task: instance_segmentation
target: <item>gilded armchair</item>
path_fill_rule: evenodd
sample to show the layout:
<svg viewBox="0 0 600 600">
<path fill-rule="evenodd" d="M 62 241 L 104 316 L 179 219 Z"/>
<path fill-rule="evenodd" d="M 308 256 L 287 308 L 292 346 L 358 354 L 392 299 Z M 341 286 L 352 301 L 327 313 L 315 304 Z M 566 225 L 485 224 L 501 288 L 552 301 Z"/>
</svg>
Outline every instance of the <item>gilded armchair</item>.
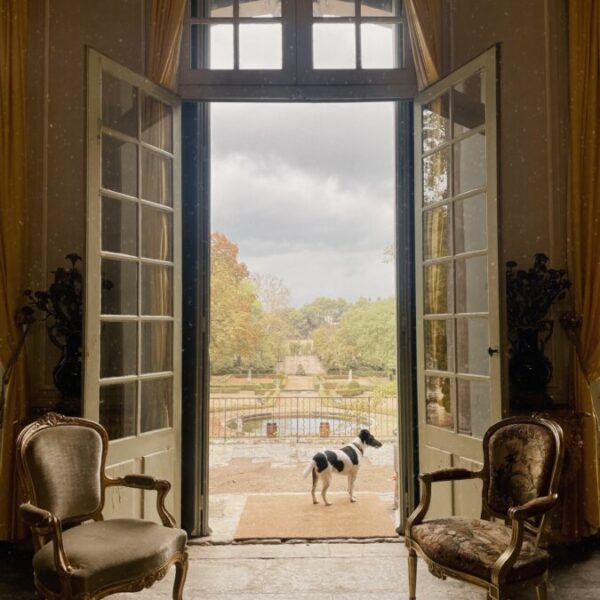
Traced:
<svg viewBox="0 0 600 600">
<path fill-rule="evenodd" d="M 174 519 L 165 508 L 164 501 L 170 487 L 169 482 L 155 479 L 147 475 L 130 475 L 117 479 L 107 478 L 105 471 L 108 437 L 105 430 L 98 424 L 84 419 L 67 417 L 54 413 L 49 413 L 22 431 L 17 440 L 18 472 L 26 500 L 20 507 L 20 515 L 32 532 L 35 549 L 33 564 L 35 586 L 41 596 L 49 599 L 96 600 L 117 592 L 134 592 L 150 586 L 165 575 L 173 564 L 177 568 L 172 598 L 181 600 L 188 566 L 186 531 L 175 528 Z M 110 486 L 124 486 L 157 492 L 157 508 L 162 524 L 138 519 L 114 519 L 104 521 L 102 515 L 106 488 Z"/>
<path fill-rule="evenodd" d="M 405 542 L 408 548 L 409 596 L 411 600 L 416 598 L 417 554 L 425 560 L 431 573 L 440 578 L 452 577 L 473 583 L 486 588 L 488 600 L 505 600 L 519 588 L 536 586 L 538 600 L 547 600 L 548 553 L 539 546 L 546 514 L 555 506 L 558 498 L 557 491 L 563 459 L 563 432 L 559 425 L 552 421 L 539 418 L 516 417 L 501 421 L 488 429 L 483 439 L 484 465 L 481 471 L 474 472 L 461 468 L 452 468 L 419 475 L 421 483 L 421 502 L 406 523 Z M 432 483 L 472 479 L 477 477 L 483 481 L 481 519 L 451 517 L 424 521 L 431 499 Z"/>
</svg>

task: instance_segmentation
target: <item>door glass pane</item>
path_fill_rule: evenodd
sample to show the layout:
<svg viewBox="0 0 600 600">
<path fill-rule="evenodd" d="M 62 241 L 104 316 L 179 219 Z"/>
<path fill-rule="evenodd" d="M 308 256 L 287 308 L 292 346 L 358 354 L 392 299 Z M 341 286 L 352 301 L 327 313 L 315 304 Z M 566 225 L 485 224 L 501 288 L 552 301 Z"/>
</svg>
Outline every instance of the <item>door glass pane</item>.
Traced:
<svg viewBox="0 0 600 600">
<path fill-rule="evenodd" d="M 424 205 L 445 200 L 449 197 L 449 189 L 450 157 L 449 148 L 446 147 L 423 158 L 423 199 Z"/>
<path fill-rule="evenodd" d="M 142 257 L 171 261 L 173 257 L 172 246 L 172 213 L 146 206 L 142 206 Z"/>
<path fill-rule="evenodd" d="M 481 439 L 491 424 L 490 382 L 486 381 L 471 381 L 458 379 L 457 384 L 457 388 L 458 428 L 460 433 L 473 436 Z"/>
<path fill-rule="evenodd" d="M 471 76 L 454 87 L 452 92 L 453 106 L 453 121 L 454 137 L 464 134 L 474 128 L 485 125 L 485 76 L 484 72 L 479 72 Z"/>
<path fill-rule="evenodd" d="M 278 23 L 273 24 L 239 24 L 239 40 L 240 48 L 239 63 L 240 69 L 282 69 L 282 26 Z"/>
<path fill-rule="evenodd" d="M 156 321 L 150 321 L 142 323 L 142 373 L 172 371 L 172 365 L 173 327 L 172 322 Z"/>
<path fill-rule="evenodd" d="M 137 207 L 136 203 L 107 197 L 102 197 L 102 250 L 132 255 L 137 255 Z"/>
<path fill-rule="evenodd" d="M 426 266 L 423 270 L 423 278 L 424 310 L 425 314 L 444 314 L 452 312 L 451 264 L 447 262 Z"/>
<path fill-rule="evenodd" d="M 239 7 L 239 16 L 243 17 L 268 18 L 281 17 L 281 0 L 240 0 Z"/>
<path fill-rule="evenodd" d="M 133 137 L 137 137 L 138 119 L 138 103 L 137 96 L 138 90 L 130 84 L 126 82 L 115 78 L 107 72 L 103 72 L 102 77 L 102 121 L 105 126 Z"/>
<path fill-rule="evenodd" d="M 219 24 L 211 25 L 193 24 L 191 27 L 191 69 L 207 68 L 213 70 L 232 70 L 234 67 L 234 26 L 231 24 Z M 204 59 L 207 55 L 210 60 L 206 65 Z"/>
<path fill-rule="evenodd" d="M 137 322 L 102 322 L 100 339 L 101 345 L 100 378 L 130 375 L 137 373 Z"/>
<path fill-rule="evenodd" d="M 392 69 L 398 66 L 397 54 L 398 32 L 399 26 L 395 24 L 377 23 L 370 23 L 366 24 L 361 24 L 361 53 L 362 67 L 366 69 Z"/>
<path fill-rule="evenodd" d="M 488 339 L 488 320 L 483 318 L 475 319 L 471 319 L 459 318 L 457 322 L 457 372 L 482 375 L 489 375 L 489 356 L 487 350 L 489 346 Z"/>
<path fill-rule="evenodd" d="M 486 197 L 483 193 L 463 200 L 454 201 L 454 229 L 455 253 L 483 250 L 487 249 L 487 228 Z"/>
<path fill-rule="evenodd" d="M 457 313 L 487 312 L 488 308 L 487 256 L 479 256 L 467 259 L 457 260 L 455 264 L 456 308 Z"/>
<path fill-rule="evenodd" d="M 173 137 L 172 108 L 147 95 L 142 95 L 142 140 L 147 143 L 172 153 L 173 146 L 172 137 Z"/>
<path fill-rule="evenodd" d="M 136 431 L 136 418 L 137 386 L 136 382 L 122 384 L 103 386 L 100 387 L 99 409 L 99 422 L 106 429 L 111 440 L 122 438 L 135 435 Z"/>
<path fill-rule="evenodd" d="M 421 110 L 422 118 L 422 147 L 424 152 L 432 150 L 442 143 L 450 139 L 449 102 L 449 94 L 446 93 L 441 96 L 424 105 Z"/>
<path fill-rule="evenodd" d="M 154 202 L 166 205 L 171 206 L 173 201 L 172 194 L 172 160 L 171 158 L 145 148 L 142 148 L 142 198 Z"/>
<path fill-rule="evenodd" d="M 102 137 L 102 186 L 106 189 L 126 194 L 132 196 L 137 196 L 137 148 L 136 144 L 123 141 L 105 134 Z"/>
<path fill-rule="evenodd" d="M 101 297 L 101 313 L 107 315 L 137 315 L 137 284 L 138 266 L 137 262 L 102 259 L 102 275 L 104 282 L 102 286 Z"/>
<path fill-rule="evenodd" d="M 424 211 L 423 216 L 423 247 L 424 259 L 437 258 L 450 255 L 450 236 L 449 207 L 445 205 L 434 209 Z"/>
<path fill-rule="evenodd" d="M 173 305 L 172 301 L 173 287 L 172 268 L 158 265 L 144 264 L 142 267 L 142 315 L 162 315 L 169 316 L 173 314 Z"/>
<path fill-rule="evenodd" d="M 402 6 L 401 0 L 361 0 L 361 16 L 374 17 L 393 17 L 401 14 Z"/>
<path fill-rule="evenodd" d="M 355 4 L 354 0 L 313 0 L 313 17 L 349 17 L 355 15 Z"/>
<path fill-rule="evenodd" d="M 168 427 L 172 427 L 173 399 L 173 378 L 165 378 L 161 379 L 143 380 L 141 383 L 141 433 L 145 432 Z"/>
<path fill-rule="evenodd" d="M 477 133 L 453 145 L 454 166 L 453 173 L 454 177 L 453 180 L 454 194 L 457 195 L 475 189 L 482 187 L 486 184 L 486 139 L 485 134 Z"/>
<path fill-rule="evenodd" d="M 451 397 L 451 381 L 448 377 L 428 376 L 425 379 L 426 417 L 427 424 L 450 429 L 454 429 L 454 421 Z"/>
<path fill-rule="evenodd" d="M 453 320 L 424 320 L 424 339 L 425 369 L 430 370 L 448 371 L 453 369 Z"/>
<path fill-rule="evenodd" d="M 355 28 L 353 24 L 340 23 L 324 24 L 313 24 L 313 65 L 315 69 L 356 69 Z"/>
</svg>

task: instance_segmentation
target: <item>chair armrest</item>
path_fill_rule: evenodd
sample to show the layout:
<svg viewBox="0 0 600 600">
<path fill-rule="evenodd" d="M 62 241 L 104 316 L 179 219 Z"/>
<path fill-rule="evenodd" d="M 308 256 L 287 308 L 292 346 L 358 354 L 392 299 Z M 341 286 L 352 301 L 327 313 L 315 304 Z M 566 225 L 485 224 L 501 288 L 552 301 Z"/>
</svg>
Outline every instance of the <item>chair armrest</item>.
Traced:
<svg viewBox="0 0 600 600">
<path fill-rule="evenodd" d="M 517 560 L 519 556 L 522 546 L 525 532 L 525 519 L 542 515 L 548 511 L 556 505 L 558 498 L 557 493 L 550 496 L 540 497 L 532 500 L 523 505 L 510 508 L 508 513 L 512 526 L 512 531 L 510 544 L 494 564 L 492 568 L 492 583 L 499 585 L 503 582 L 508 572 Z"/>
<path fill-rule="evenodd" d="M 456 480 L 466 480 L 474 478 L 481 478 L 481 473 L 462 468 L 448 468 L 437 470 L 432 472 L 419 474 L 418 476 L 421 481 L 428 481 L 433 483 L 438 482 L 444 482 Z"/>
<path fill-rule="evenodd" d="M 165 499 L 171 488 L 171 484 L 166 480 L 160 480 L 148 475 L 142 474 L 130 474 L 121 478 L 113 479 L 107 478 L 106 481 L 107 486 L 115 486 L 115 485 L 151 491 L 152 490 L 157 491 L 157 504 L 156 502 L 157 511 L 164 526 L 169 527 L 175 527 L 175 519 L 168 511 L 165 506 Z"/>
<path fill-rule="evenodd" d="M 60 578 L 71 575 L 72 570 L 65 552 L 62 539 L 62 524 L 60 519 L 55 515 L 28 502 L 20 505 L 19 509 L 19 513 L 24 522 L 39 536 L 49 536 L 53 544 L 54 563 L 58 574 Z"/>
<path fill-rule="evenodd" d="M 19 513 L 24 522 L 31 528 L 48 530 L 51 526 L 53 515 L 48 511 L 40 508 L 30 503 L 22 503 L 19 508 Z"/>
<path fill-rule="evenodd" d="M 426 515 L 430 505 L 431 497 L 431 483 L 454 481 L 459 480 L 465 480 L 482 477 L 482 473 L 472 471 L 462 468 L 448 468 L 426 473 L 419 474 L 418 477 L 421 483 L 421 496 L 420 503 L 407 520 L 404 532 L 406 538 L 411 538 L 411 531 L 412 527 L 421 523 Z M 402 532 L 396 530 L 399 534 Z"/>
<path fill-rule="evenodd" d="M 513 519 L 522 520 L 542 515 L 552 509 L 556 504 L 558 500 L 558 496 L 556 493 L 550 496 L 545 496 L 536 498 L 520 506 L 511 507 L 508 512 L 509 518 Z"/>
</svg>

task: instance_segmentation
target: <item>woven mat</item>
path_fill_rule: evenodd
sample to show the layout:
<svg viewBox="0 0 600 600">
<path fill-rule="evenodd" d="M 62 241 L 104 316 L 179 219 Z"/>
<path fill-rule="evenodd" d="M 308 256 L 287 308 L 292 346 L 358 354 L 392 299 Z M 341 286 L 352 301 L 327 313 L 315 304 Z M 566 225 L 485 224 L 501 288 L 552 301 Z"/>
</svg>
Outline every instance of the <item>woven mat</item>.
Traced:
<svg viewBox="0 0 600 600">
<path fill-rule="evenodd" d="M 319 498 L 321 504 L 313 505 L 310 493 L 302 494 L 249 496 L 242 514 L 235 536 L 236 541 L 259 538 L 299 538 L 306 539 L 329 538 L 345 538 L 397 537 L 390 509 L 376 494 L 358 494 L 358 502 L 350 503 L 347 494 L 329 494 L 329 499 L 333 504 L 326 507 Z"/>
</svg>

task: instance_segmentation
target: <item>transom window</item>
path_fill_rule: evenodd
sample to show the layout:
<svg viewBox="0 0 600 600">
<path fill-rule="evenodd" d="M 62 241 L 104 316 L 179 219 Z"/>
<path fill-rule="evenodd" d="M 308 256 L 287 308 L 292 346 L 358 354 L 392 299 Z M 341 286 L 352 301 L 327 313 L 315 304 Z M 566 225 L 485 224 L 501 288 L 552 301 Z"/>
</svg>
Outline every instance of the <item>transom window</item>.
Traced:
<svg viewBox="0 0 600 600">
<path fill-rule="evenodd" d="M 353 86 L 408 86 L 414 90 L 414 69 L 409 59 L 404 8 L 402 0 L 190 0 L 184 36 L 181 76 L 182 92 L 185 97 L 203 96 L 197 93 L 186 93 L 186 86 L 214 86 L 228 86 L 235 85 L 330 86 L 334 85 Z M 397 89 L 388 96 L 398 96 Z"/>
</svg>

